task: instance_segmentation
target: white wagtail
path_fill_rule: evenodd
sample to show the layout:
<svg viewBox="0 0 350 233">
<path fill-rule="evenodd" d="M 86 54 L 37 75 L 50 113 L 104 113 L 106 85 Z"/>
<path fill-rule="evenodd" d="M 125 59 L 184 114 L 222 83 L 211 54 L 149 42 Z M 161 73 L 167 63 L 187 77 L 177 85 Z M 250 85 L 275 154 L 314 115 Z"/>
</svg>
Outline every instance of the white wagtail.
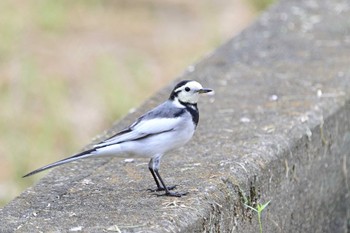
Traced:
<svg viewBox="0 0 350 233">
<path fill-rule="evenodd" d="M 187 143 L 193 135 L 197 126 L 199 119 L 199 114 L 197 105 L 199 94 L 204 93 L 212 92 L 212 90 L 207 88 L 203 88 L 201 84 L 195 81 L 189 80 L 185 80 L 180 82 L 174 87 L 168 100 L 143 115 L 127 128 L 103 141 L 93 146 L 93 148 L 84 151 L 67 158 L 45 166 L 26 174 L 24 177 L 30 176 L 39 172 L 67 163 L 80 159 L 92 157 L 126 155 L 130 156 L 150 157 L 151 159 L 148 166 L 157 186 L 154 191 L 165 191 L 164 195 L 179 197 L 187 193 L 170 192 L 177 186 L 166 186 L 159 173 L 160 161 L 161 157 L 167 152 L 180 147 Z"/>
</svg>

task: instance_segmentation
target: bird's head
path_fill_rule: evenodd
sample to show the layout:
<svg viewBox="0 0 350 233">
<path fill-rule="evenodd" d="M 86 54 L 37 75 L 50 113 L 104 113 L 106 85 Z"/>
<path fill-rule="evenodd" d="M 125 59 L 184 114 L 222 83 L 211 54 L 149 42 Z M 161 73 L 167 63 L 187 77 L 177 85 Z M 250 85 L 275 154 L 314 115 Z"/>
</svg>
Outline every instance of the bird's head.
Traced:
<svg viewBox="0 0 350 233">
<path fill-rule="evenodd" d="M 201 84 L 195 81 L 191 80 L 185 80 L 180 82 L 174 87 L 174 88 L 170 96 L 170 100 L 174 100 L 177 98 L 180 102 L 184 103 L 195 104 L 198 102 L 199 94 L 212 92 L 214 90 L 207 88 L 203 88 Z"/>
</svg>

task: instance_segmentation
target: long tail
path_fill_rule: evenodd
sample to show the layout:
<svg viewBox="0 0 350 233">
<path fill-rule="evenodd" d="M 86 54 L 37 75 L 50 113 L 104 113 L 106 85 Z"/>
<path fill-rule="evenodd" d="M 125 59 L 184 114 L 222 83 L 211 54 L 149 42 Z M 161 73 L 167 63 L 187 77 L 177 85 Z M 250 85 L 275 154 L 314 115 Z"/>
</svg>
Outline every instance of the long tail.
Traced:
<svg viewBox="0 0 350 233">
<path fill-rule="evenodd" d="M 93 149 L 87 150 L 69 157 L 53 163 L 42 167 L 35 170 L 23 176 L 23 178 L 26 177 L 30 176 L 48 169 L 64 164 L 71 162 L 72 162 L 79 159 L 86 158 L 93 155 L 92 152 L 95 152 L 96 150 L 94 147 Z"/>
</svg>

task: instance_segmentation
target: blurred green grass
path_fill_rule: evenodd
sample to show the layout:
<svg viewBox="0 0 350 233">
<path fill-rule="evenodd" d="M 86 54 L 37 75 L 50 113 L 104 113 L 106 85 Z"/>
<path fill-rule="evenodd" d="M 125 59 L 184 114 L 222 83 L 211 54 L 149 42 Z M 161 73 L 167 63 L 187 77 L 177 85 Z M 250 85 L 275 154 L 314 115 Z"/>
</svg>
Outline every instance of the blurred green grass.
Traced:
<svg viewBox="0 0 350 233">
<path fill-rule="evenodd" d="M 259 12 L 272 1 L 245 0 L 237 1 L 222 0 L 218 1 L 152 0 L 119 1 L 87 0 L 74 1 L 62 0 L 1 0 L 0 5 L 0 131 L 0 206 L 6 203 L 40 178 L 43 174 L 24 179 L 20 178 L 26 173 L 38 167 L 70 155 L 89 143 L 94 136 L 108 127 L 131 108 L 139 105 L 142 101 L 182 72 L 186 67 L 250 24 Z"/>
</svg>

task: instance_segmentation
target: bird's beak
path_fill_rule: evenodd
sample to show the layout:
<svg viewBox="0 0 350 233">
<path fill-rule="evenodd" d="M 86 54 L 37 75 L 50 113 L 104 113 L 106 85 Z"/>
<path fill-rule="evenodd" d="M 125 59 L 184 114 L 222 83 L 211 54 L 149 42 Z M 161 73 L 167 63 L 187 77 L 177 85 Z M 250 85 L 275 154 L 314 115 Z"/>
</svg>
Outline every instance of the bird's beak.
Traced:
<svg viewBox="0 0 350 233">
<path fill-rule="evenodd" d="M 199 94 L 212 92 L 213 90 L 209 88 L 201 88 L 203 89 L 199 89 L 198 92 Z"/>
</svg>

